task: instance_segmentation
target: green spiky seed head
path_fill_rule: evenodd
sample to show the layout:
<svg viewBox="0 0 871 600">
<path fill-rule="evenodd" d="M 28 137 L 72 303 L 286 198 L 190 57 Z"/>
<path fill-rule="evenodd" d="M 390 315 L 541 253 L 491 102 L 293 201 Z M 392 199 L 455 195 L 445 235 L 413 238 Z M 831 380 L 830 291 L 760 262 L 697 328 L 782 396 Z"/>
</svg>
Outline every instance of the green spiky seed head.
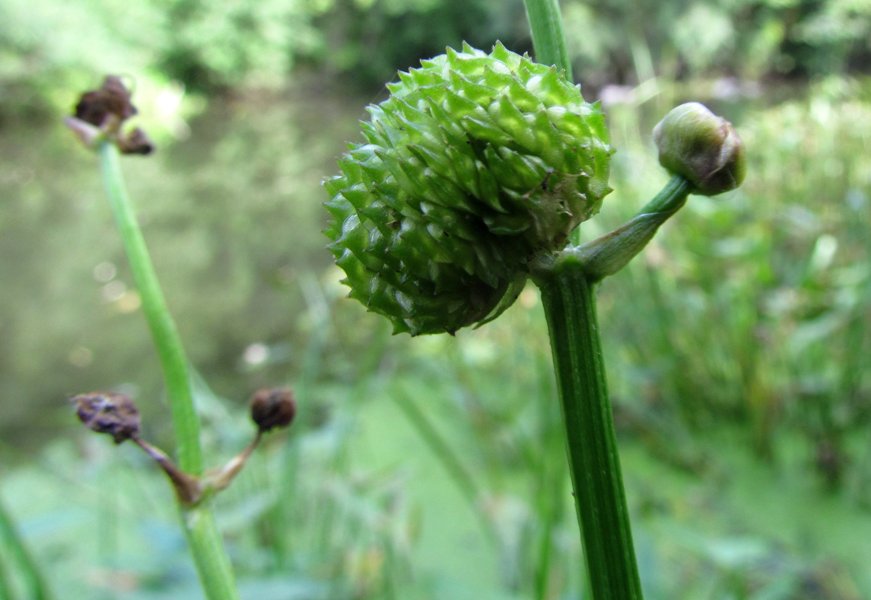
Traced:
<svg viewBox="0 0 871 600">
<path fill-rule="evenodd" d="M 323 184 L 331 197 L 326 205 L 333 218 L 326 231 L 338 265 L 345 271 L 351 297 L 392 320 L 395 332 L 424 333 L 453 332 L 462 327 L 491 320 L 510 306 L 524 285 L 531 261 L 564 248 L 571 230 L 597 212 L 609 189 L 608 178 L 611 151 L 600 107 L 585 102 L 578 86 L 571 83 L 555 68 L 538 64 L 497 44 L 489 55 L 464 44 L 461 53 L 448 48 L 447 53 L 421 63 L 421 68 L 399 73 L 399 81 L 388 85 L 390 98 L 369 108 L 370 121 L 362 125 L 366 143 L 353 145 L 339 161 L 340 173 Z"/>
</svg>

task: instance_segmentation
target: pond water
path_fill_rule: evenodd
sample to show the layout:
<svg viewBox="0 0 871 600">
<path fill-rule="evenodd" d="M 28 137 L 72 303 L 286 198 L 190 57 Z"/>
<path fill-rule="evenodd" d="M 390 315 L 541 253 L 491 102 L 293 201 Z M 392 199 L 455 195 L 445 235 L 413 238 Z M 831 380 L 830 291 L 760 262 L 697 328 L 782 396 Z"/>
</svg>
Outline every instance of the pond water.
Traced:
<svg viewBox="0 0 871 600">
<path fill-rule="evenodd" d="M 297 341 L 305 330 L 306 301 L 302 289 L 306 278 L 319 277 L 331 264 L 321 231 L 323 222 L 321 179 L 332 172 L 344 140 L 356 139 L 356 124 L 367 101 L 341 92 L 311 89 L 277 98 L 248 98 L 212 103 L 207 111 L 190 122 L 190 136 L 159 149 L 151 158 L 124 158 L 123 167 L 153 258 L 193 362 L 221 395 L 242 402 L 254 385 L 286 381 Z M 0 440 L 21 447 L 71 422 L 66 397 L 83 390 L 126 387 L 142 398 L 161 394 L 149 339 L 103 191 L 95 157 L 80 148 L 61 124 L 34 128 L 6 128 L 0 137 L 0 328 Z"/>
</svg>

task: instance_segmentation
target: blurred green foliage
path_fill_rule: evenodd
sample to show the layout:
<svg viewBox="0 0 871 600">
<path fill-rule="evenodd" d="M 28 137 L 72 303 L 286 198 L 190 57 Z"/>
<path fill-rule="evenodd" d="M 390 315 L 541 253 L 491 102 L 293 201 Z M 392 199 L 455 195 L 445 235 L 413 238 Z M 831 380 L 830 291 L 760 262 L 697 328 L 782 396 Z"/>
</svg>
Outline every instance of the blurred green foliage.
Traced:
<svg viewBox="0 0 871 600">
<path fill-rule="evenodd" d="M 59 5 L 51 0 L 6 0 L 0 8 L 0 115 L 40 114 L 67 106 L 70 90 L 82 89 L 107 72 L 129 74 L 158 88 L 177 81 L 191 91 L 208 94 L 250 87 L 280 88 L 304 68 L 343 78 L 371 91 L 394 77 L 396 69 L 404 69 L 463 41 L 486 48 L 499 38 L 514 51 L 530 50 L 531 46 L 521 0 L 494 2 L 487 0 L 265 0 L 254 4 L 213 0 L 146 0 L 133 6 L 116 0 L 74 0 Z M 754 78 L 778 76 L 813 76 L 866 68 L 871 61 L 871 2 L 864 0 L 733 0 L 726 2 L 597 0 L 593 2 L 562 1 L 570 52 L 580 80 L 597 88 L 609 84 L 632 84 L 657 76 L 668 79 L 720 75 Z"/>
<path fill-rule="evenodd" d="M 577 544 L 547 346 L 537 293 L 531 287 L 500 320 L 457 336 L 390 337 L 388 325 L 347 299 L 323 246 L 320 180 L 333 166 L 344 140 L 354 139 L 363 101 L 342 88 L 317 87 L 272 99 L 254 94 L 216 103 L 190 123 L 190 137 L 147 158 L 123 162 L 149 244 L 194 363 L 225 400 L 199 387 L 208 455 L 215 464 L 247 441 L 241 399 L 258 385 L 290 382 L 300 399 L 300 419 L 284 442 L 276 441 L 218 501 L 244 592 L 256 598 L 528 598 L 539 592 L 571 599 L 583 585 L 576 571 Z M 870 595 L 867 512 L 871 507 L 871 457 L 867 445 L 871 375 L 863 360 L 871 344 L 871 276 L 867 264 L 871 210 L 871 89 L 864 80 L 832 76 L 777 102 L 766 97 L 720 105 L 745 138 L 754 167 L 740 190 L 712 199 L 694 197 L 638 260 L 600 287 L 601 323 L 647 597 L 858 600 Z M 8 127 L 0 147 L 6 201 L 0 211 L 0 279 L 15 283 L 0 294 L 3 498 L 38 559 L 52 563 L 49 582 L 77 599 L 127 588 L 132 599 L 191 598 L 195 575 L 172 523 L 168 489 L 134 451 L 77 432 L 64 396 L 90 388 L 131 389 L 141 401 L 149 438 L 167 440 L 159 377 L 91 157 L 76 150 L 64 131 Z M 583 225 L 586 240 L 626 219 L 667 179 L 655 161 L 649 130 L 658 117 L 691 92 L 680 86 L 660 86 L 654 96 L 606 106 L 616 148 L 612 187 L 601 214 Z"/>
<path fill-rule="evenodd" d="M 576 70 L 582 79 L 600 84 L 637 82 L 655 76 L 673 79 L 694 76 L 730 75 L 745 78 L 781 76 L 817 76 L 867 66 L 871 50 L 871 2 L 863 0 L 730 0 L 723 2 L 700 2 L 689 0 L 654 1 L 596 0 L 590 2 L 563 2 L 568 38 L 579 66 Z"/>
<path fill-rule="evenodd" d="M 745 423 L 761 456 L 771 458 L 776 435 L 786 429 L 802 431 L 814 445 L 816 469 L 828 484 L 837 485 L 848 466 L 863 462 L 846 441 L 847 433 L 868 430 L 871 373 L 862 362 L 871 345 L 871 274 L 866 263 L 871 241 L 867 225 L 871 220 L 871 157 L 868 152 L 871 88 L 857 81 L 832 76 L 811 88 L 807 97 L 751 108 L 737 118 L 753 172 L 739 192 L 727 198 L 695 199 L 668 232 L 622 276 L 603 286 L 604 302 L 613 315 L 603 317 L 620 329 L 614 336 L 633 341 L 623 354 L 610 357 L 620 372 L 634 374 L 618 391 L 653 416 L 666 403 L 687 429 L 698 433 L 723 420 Z M 618 193 L 640 201 L 646 192 L 635 191 L 633 181 L 648 182 L 658 168 L 632 149 L 619 160 Z"/>
<path fill-rule="evenodd" d="M 517 51 L 529 45 L 520 2 L 270 0 L 249 6 L 236 3 L 4 0 L 0 10 L 0 190 L 0 490 L 4 507 L 64 598 L 195 599 L 195 574 L 177 530 L 168 487 L 135 451 L 79 432 L 64 397 L 91 388 L 127 389 L 141 402 L 147 436 L 162 443 L 169 439 L 158 371 L 93 163 L 58 127 L 32 127 L 23 117 L 53 115 L 108 70 L 135 76 L 140 109 L 162 123 L 164 142 L 156 156 L 123 163 L 150 248 L 192 360 L 217 393 L 198 385 L 208 454 L 216 464 L 248 441 L 242 398 L 255 387 L 290 382 L 300 399 L 300 418 L 288 435 L 278 435 L 217 503 L 245 598 L 352 599 L 579 598 L 578 547 L 550 369 L 543 319 L 534 288 L 494 324 L 453 337 L 390 337 L 387 325 L 348 300 L 323 246 L 320 180 L 328 174 L 376 88 L 400 69 L 465 38 L 484 47 L 497 37 Z M 871 266 L 871 84 L 857 75 L 869 63 L 869 1 L 590 2 L 562 2 L 577 74 L 585 84 L 642 83 L 606 106 L 615 148 L 612 195 L 582 233 L 585 240 L 624 221 L 667 180 L 654 158 L 649 129 L 671 106 L 687 99 L 706 100 L 737 124 L 753 165 L 742 188 L 721 198 L 692 198 L 641 257 L 599 289 L 601 323 L 645 588 L 650 599 L 855 600 L 871 597 L 868 513 L 871 508 L 871 458 L 866 437 L 871 418 Z M 175 109 L 181 84 L 215 100 L 186 124 Z M 737 85 L 731 98 L 701 79 L 722 75 L 770 80 L 761 87 Z M 25 584 L 0 555 L 0 594 L 14 595 Z"/>
</svg>

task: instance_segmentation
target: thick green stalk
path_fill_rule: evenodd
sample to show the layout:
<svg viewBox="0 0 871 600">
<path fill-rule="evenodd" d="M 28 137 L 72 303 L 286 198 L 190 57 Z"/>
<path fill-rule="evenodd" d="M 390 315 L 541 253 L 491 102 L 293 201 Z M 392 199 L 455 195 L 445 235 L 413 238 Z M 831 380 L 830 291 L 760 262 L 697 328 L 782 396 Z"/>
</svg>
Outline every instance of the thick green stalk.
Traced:
<svg viewBox="0 0 871 600">
<path fill-rule="evenodd" d="M 594 600 L 634 600 L 643 598 L 632 541 L 613 422 L 598 334 L 592 278 L 588 278 L 579 257 L 565 254 L 548 272 L 538 278 L 549 329 L 554 363 L 566 430 L 568 457 L 590 586 Z M 541 63 L 553 64 L 564 70 L 567 78 L 572 79 L 571 65 L 566 46 L 558 0 L 524 0 L 532 34 L 536 60 Z M 571 234 L 572 244 L 579 244 L 579 231 L 577 227 Z"/>
<path fill-rule="evenodd" d="M 193 401 L 188 363 L 176 326 L 169 312 L 145 243 L 125 187 L 120 167 L 118 150 L 110 141 L 103 141 L 99 148 L 104 184 L 142 303 L 142 307 L 157 351 L 164 376 L 178 453 L 179 465 L 184 472 L 200 475 L 203 469 L 199 419 Z M 208 502 L 192 507 L 181 507 L 183 525 L 204 590 L 209 600 L 236 600 L 238 596 L 230 562 L 223 547 L 223 543 Z"/>
<path fill-rule="evenodd" d="M 599 342 L 593 285 L 588 278 L 578 257 L 568 254 L 562 256 L 548 271 L 537 277 L 548 325 L 558 387 L 566 430 L 570 470 L 592 597 L 596 600 L 636 600 L 642 597 L 622 479 L 611 407 L 606 384 L 604 363 Z"/>
<path fill-rule="evenodd" d="M 554 65 L 563 70 L 567 79 L 572 81 L 572 70 L 565 41 L 559 4 L 559 0 L 524 0 L 528 20 L 531 32 L 536 61 L 546 65 Z"/>
<path fill-rule="evenodd" d="M 34 560 L 20 536 L 12 519 L 6 511 L 2 504 L 0 504 L 0 546 L 4 547 L 6 555 L 17 563 L 17 571 L 24 580 L 27 587 L 28 597 L 34 600 L 49 600 L 50 594 L 38 565 Z M 0 584 L 0 597 L 12 597 L 11 588 L 7 587 L 8 581 L 3 580 Z M 0 565 L 0 567 L 4 566 L 8 569 L 9 565 Z M 4 575 L 0 570 L 0 576 Z"/>
</svg>

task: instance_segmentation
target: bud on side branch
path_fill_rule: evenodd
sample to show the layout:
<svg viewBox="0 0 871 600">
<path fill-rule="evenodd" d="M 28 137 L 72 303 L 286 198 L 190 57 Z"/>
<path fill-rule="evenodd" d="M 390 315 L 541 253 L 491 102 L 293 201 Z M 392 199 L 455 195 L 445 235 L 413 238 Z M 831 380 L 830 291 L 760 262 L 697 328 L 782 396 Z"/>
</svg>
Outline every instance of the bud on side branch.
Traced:
<svg viewBox="0 0 871 600">
<path fill-rule="evenodd" d="M 251 417 L 261 433 L 267 432 L 276 427 L 286 427 L 290 425 L 296 415 L 296 403 L 292 391 L 286 388 L 264 388 L 255 392 L 250 401 Z"/>
<path fill-rule="evenodd" d="M 746 167 L 743 145 L 731 123 L 713 113 L 701 103 L 693 102 L 683 104 L 671 110 L 654 128 L 654 139 L 659 151 L 659 163 L 669 171 L 684 177 L 693 185 L 693 193 L 712 196 L 737 188 L 744 179 Z"/>
<path fill-rule="evenodd" d="M 140 437 L 140 420 L 139 411 L 129 396 L 112 392 L 95 392 L 76 395 L 71 400 L 81 421 L 91 430 L 112 435 L 117 444 L 130 439 L 152 458 L 164 472 L 172 484 L 181 504 L 186 507 L 195 506 L 215 493 L 226 488 L 241 471 L 260 442 L 263 434 L 273 429 L 289 426 L 296 415 L 296 404 L 292 391 L 286 388 L 263 388 L 253 394 L 250 403 L 251 417 L 258 429 L 253 439 L 244 450 L 219 469 L 213 470 L 200 477 L 185 472 L 174 464 L 163 451 Z"/>
</svg>

